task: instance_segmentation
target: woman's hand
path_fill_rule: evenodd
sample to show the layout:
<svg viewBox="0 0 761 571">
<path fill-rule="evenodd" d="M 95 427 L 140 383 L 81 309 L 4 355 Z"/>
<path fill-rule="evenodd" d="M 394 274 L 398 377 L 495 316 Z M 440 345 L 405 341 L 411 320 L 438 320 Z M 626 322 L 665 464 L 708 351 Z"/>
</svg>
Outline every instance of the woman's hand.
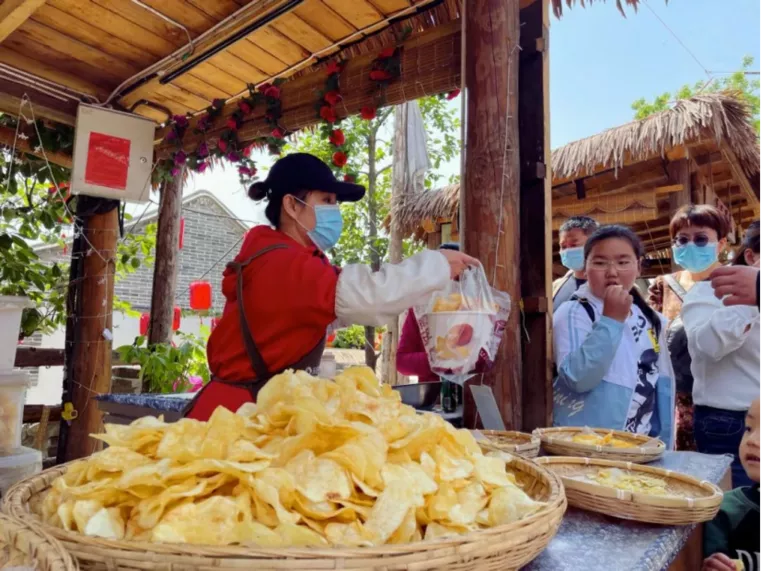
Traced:
<svg viewBox="0 0 761 571">
<path fill-rule="evenodd" d="M 611 285 L 606 289 L 604 297 L 603 315 L 620 322 L 625 322 L 629 315 L 633 301 L 633 297 L 619 285 Z"/>
<path fill-rule="evenodd" d="M 703 560 L 702 571 L 736 571 L 737 568 L 733 560 L 730 559 L 726 554 L 716 553 Z"/>
<path fill-rule="evenodd" d="M 476 266 L 479 264 L 478 260 L 461 252 L 450 250 L 438 250 L 447 260 L 450 266 L 450 275 L 451 279 L 458 278 L 464 271 L 466 269 L 471 266 Z"/>
</svg>

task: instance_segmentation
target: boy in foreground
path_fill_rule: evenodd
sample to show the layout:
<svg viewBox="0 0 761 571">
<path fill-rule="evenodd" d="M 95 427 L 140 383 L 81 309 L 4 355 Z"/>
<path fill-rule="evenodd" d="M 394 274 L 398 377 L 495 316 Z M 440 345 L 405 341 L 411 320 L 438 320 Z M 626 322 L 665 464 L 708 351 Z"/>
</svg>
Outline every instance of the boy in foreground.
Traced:
<svg viewBox="0 0 761 571">
<path fill-rule="evenodd" d="M 715 519 L 705 525 L 704 546 L 704 554 L 708 557 L 703 561 L 702 571 L 761 571 L 761 562 L 759 558 L 759 460 L 760 453 L 759 448 L 760 439 L 759 424 L 761 417 L 759 409 L 759 399 L 755 399 L 747 413 L 745 431 L 741 442 L 739 454 L 744 469 L 754 485 L 733 489 L 725 494 L 720 510 Z"/>
</svg>

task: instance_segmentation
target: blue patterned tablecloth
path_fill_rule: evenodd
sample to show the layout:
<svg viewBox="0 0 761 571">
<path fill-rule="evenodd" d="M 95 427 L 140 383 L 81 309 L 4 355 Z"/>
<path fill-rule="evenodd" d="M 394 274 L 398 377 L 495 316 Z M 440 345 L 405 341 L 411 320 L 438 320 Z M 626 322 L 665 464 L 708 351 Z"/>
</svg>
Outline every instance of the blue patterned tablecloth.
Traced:
<svg viewBox="0 0 761 571">
<path fill-rule="evenodd" d="M 166 412 L 181 412 L 186 405 L 188 400 L 195 395 L 191 393 L 165 394 L 147 394 L 105 394 L 95 397 L 98 401 L 115 403 L 149 408 L 157 411 Z"/>
<path fill-rule="evenodd" d="M 660 526 L 627 521 L 569 507 L 558 532 L 545 551 L 524 569 L 528 571 L 591 571 L 604 570 L 627 571 L 660 571 L 668 568 L 681 550 L 695 526 Z M 662 459 L 649 465 L 661 467 L 719 484 L 731 463 L 731 457 L 726 455 L 717 456 L 688 452 L 666 452 Z"/>
</svg>

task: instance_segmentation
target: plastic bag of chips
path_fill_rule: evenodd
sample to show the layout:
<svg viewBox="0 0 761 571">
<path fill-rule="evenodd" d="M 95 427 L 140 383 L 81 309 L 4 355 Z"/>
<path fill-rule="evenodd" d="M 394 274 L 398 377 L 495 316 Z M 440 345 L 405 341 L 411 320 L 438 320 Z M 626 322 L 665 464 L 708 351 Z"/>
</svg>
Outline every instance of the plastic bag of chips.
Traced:
<svg viewBox="0 0 761 571">
<path fill-rule="evenodd" d="M 499 308 L 481 265 L 466 269 L 458 280 L 450 281 L 446 289 L 436 293 L 424 304 L 414 308 L 422 339 L 427 351 L 429 363 L 433 372 L 446 378 L 457 379 L 475 371 L 476 364 L 482 355 L 485 363 L 491 361 L 496 353 L 492 341 Z"/>
</svg>

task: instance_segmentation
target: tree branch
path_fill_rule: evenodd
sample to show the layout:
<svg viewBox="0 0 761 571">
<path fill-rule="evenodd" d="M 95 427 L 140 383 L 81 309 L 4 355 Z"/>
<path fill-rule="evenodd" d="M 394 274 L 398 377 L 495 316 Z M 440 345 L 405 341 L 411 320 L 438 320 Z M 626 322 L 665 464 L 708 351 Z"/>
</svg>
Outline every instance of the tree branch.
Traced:
<svg viewBox="0 0 761 571">
<path fill-rule="evenodd" d="M 372 129 L 373 135 L 376 135 L 379 130 L 384 123 L 388 118 L 393 111 L 393 107 L 389 108 L 389 109 L 379 116 L 377 120 Z"/>
<path fill-rule="evenodd" d="M 376 172 L 376 176 L 381 174 L 392 167 L 393 165 L 393 163 L 391 163 L 381 168 Z"/>
</svg>

